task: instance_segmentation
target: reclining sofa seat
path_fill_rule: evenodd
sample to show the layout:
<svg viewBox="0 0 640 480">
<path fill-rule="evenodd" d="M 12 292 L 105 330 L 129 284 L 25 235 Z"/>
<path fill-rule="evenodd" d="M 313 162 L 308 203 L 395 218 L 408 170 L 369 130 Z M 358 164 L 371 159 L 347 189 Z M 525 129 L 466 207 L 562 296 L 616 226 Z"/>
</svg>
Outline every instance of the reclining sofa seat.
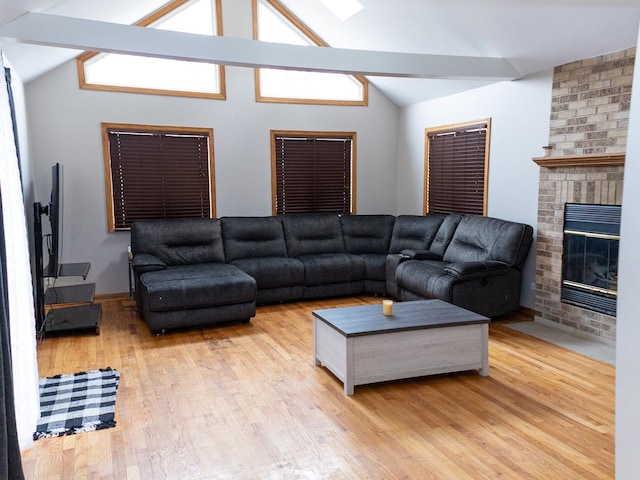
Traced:
<svg viewBox="0 0 640 480">
<path fill-rule="evenodd" d="M 131 227 L 132 268 L 134 272 L 137 298 L 137 307 L 153 333 L 159 333 L 172 328 L 237 320 L 247 321 L 256 314 L 256 280 L 233 265 L 225 263 L 220 220 L 199 218 L 172 220 L 136 222 Z"/>
<path fill-rule="evenodd" d="M 413 300 L 427 298 L 438 298 L 489 317 L 495 317 L 516 310 L 519 306 L 522 278 L 522 269 L 532 242 L 532 226 L 488 217 L 470 216 L 461 217 L 442 255 L 437 247 L 415 257 L 399 263 L 395 273 L 395 279 L 397 298 L 404 300 Z M 449 232 L 443 232 L 444 239 Z"/>
<path fill-rule="evenodd" d="M 449 242 L 453 231 L 462 217 L 458 215 L 447 215 L 434 214 L 426 216 L 406 215 L 398 216 L 393 227 L 392 236 L 389 253 L 386 260 L 386 294 L 398 299 L 400 295 L 396 282 L 396 271 L 399 264 L 410 258 L 419 259 L 437 257 L 437 252 L 444 251 Z"/>
<path fill-rule="evenodd" d="M 264 304 L 330 296 L 359 294 L 364 292 L 378 294 L 386 294 L 385 260 L 388 252 L 395 217 L 391 215 L 367 215 L 341 216 L 321 214 L 262 217 L 221 217 L 221 223 L 226 261 L 236 266 L 253 277 L 257 283 L 257 304 Z M 347 290 L 336 293 L 336 286 L 328 286 L 329 291 L 316 285 L 348 282 Z M 349 273 L 354 264 L 358 270 L 363 261 L 364 267 L 363 279 L 352 277 Z M 307 266 L 306 286 L 314 288 L 305 288 L 305 261 Z M 286 220 L 288 225 L 287 236 L 283 224 Z M 362 261 L 349 255 L 344 253 L 360 256 Z M 290 252 L 302 258 L 289 257 Z"/>
<path fill-rule="evenodd" d="M 340 216 L 330 214 L 289 214 L 282 216 L 282 220 L 286 242 L 288 255 L 302 262 L 304 267 L 303 298 L 307 299 L 361 294 L 364 290 L 365 263 L 363 257 L 351 253 L 347 253 L 342 233 Z"/>
<path fill-rule="evenodd" d="M 346 252 L 360 256 L 364 262 L 364 282 L 363 291 L 367 293 L 380 294 L 386 294 L 386 259 L 389 251 L 393 229 L 396 219 L 391 215 L 345 215 L 340 218 L 341 226 Z"/>
</svg>

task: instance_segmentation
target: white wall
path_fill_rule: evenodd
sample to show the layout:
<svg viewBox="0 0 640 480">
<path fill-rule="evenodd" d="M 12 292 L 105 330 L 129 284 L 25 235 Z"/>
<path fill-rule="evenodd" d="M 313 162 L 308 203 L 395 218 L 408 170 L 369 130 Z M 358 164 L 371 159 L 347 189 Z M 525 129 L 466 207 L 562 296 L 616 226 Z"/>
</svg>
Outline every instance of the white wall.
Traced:
<svg viewBox="0 0 640 480">
<path fill-rule="evenodd" d="M 88 280 L 96 283 L 97 294 L 126 292 L 128 288 L 126 250 L 130 237 L 128 232 L 107 233 L 106 207 L 100 122 L 210 127 L 214 129 L 214 137 L 217 216 L 271 215 L 270 129 L 357 132 L 357 214 L 396 213 L 396 157 L 398 108 L 370 85 L 369 107 L 346 107 L 255 103 L 253 69 L 226 67 L 227 101 L 79 90 L 75 62 L 70 62 L 27 85 L 26 91 L 32 156 L 34 160 L 37 201 L 49 198 L 50 166 L 59 161 L 64 167 L 64 224 L 62 262 L 90 261 L 92 265 Z M 225 35 L 251 37 L 251 2 L 226 2 L 223 10 Z"/>
<path fill-rule="evenodd" d="M 634 75 L 625 165 L 619 257 L 619 282 L 617 307 L 616 380 L 616 478 L 622 480 L 637 480 L 640 470 L 640 437 L 638 433 L 640 426 L 640 351 L 638 344 L 640 340 L 640 298 L 638 294 L 638 273 L 640 269 L 640 257 L 637 244 L 640 238 L 640 217 L 637 211 L 640 204 L 640 189 L 637 181 L 640 176 L 640 75 Z M 636 56 L 635 72 L 640 72 L 640 62 Z"/>
<path fill-rule="evenodd" d="M 527 223 L 536 229 L 539 168 L 531 159 L 542 154 L 542 146 L 548 143 L 552 79 L 551 71 L 517 81 L 500 83 L 458 94 L 406 107 L 400 111 L 398 134 L 398 212 L 408 214 L 422 214 L 423 208 L 424 183 L 425 128 L 490 118 L 491 122 L 488 199 L 488 215 L 495 217 Z M 535 280 L 535 243 L 530 252 L 524 271 L 523 292 L 520 305 L 534 308 L 534 293 L 530 286 Z"/>
</svg>

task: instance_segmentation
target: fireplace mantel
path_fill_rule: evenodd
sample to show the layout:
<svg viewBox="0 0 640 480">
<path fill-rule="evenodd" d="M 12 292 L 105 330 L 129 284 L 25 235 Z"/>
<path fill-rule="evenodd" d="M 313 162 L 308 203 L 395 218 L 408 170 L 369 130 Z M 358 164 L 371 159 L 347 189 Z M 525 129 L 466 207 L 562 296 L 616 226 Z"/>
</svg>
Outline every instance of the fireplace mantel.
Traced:
<svg viewBox="0 0 640 480">
<path fill-rule="evenodd" d="M 557 156 L 552 156 L 534 157 L 532 160 L 541 167 L 549 168 L 570 167 L 590 167 L 613 166 L 624 166 L 625 158 L 625 153 L 615 153 L 607 154 L 600 153 L 596 154 L 567 155 Z"/>
</svg>

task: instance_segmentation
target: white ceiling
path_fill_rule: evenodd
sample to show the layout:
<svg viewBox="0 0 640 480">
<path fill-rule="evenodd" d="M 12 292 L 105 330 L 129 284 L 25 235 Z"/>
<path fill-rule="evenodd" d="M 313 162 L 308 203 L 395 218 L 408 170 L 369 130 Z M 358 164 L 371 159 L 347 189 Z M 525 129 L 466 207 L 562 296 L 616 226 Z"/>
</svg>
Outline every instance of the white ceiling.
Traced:
<svg viewBox="0 0 640 480">
<path fill-rule="evenodd" d="M 483 57 L 503 57 L 522 76 L 550 69 L 558 65 L 625 49 L 636 45 L 640 13 L 640 0 L 393 0 L 359 0 L 365 8 L 344 22 L 335 17 L 319 0 L 280 0 L 283 4 L 331 46 L 343 49 L 420 54 Z M 29 11 L 117 23 L 132 23 L 162 5 L 167 0 L 0 0 L 0 26 Z M 408 78 L 399 64 L 398 75 L 370 76 L 369 80 L 398 105 L 403 106 L 477 87 L 496 80 L 471 78 Z M 5 38 L 1 46 L 11 64 L 23 80 L 28 82 L 77 55 L 78 50 L 20 43 Z"/>
</svg>

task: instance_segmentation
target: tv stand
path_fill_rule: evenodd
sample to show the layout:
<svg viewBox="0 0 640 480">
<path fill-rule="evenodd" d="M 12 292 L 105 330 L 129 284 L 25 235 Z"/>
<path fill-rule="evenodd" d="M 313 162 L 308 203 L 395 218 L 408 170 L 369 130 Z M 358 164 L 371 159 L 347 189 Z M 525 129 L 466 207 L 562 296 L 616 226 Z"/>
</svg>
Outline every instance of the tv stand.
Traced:
<svg viewBox="0 0 640 480">
<path fill-rule="evenodd" d="M 34 205 L 35 275 L 35 297 L 36 329 L 41 339 L 45 334 L 92 333 L 99 334 L 99 326 L 101 315 L 101 305 L 94 303 L 95 283 L 84 283 L 76 285 L 56 286 L 45 288 L 45 278 L 72 277 L 79 277 L 86 280 L 90 267 L 90 263 L 68 263 L 43 267 L 43 241 L 41 215 L 48 211 L 37 201 Z"/>
<path fill-rule="evenodd" d="M 96 303 L 82 305 L 76 305 L 67 307 L 55 308 L 50 309 L 45 318 L 43 332 L 48 334 L 79 333 L 85 332 L 99 334 L 99 326 L 101 314 L 101 305 Z"/>
<path fill-rule="evenodd" d="M 95 284 L 89 284 L 72 285 L 57 287 L 51 287 L 46 290 L 45 295 L 45 305 L 77 304 L 92 303 L 93 298 L 95 291 Z"/>
<path fill-rule="evenodd" d="M 68 263 L 66 264 L 61 264 L 58 272 L 58 276 L 82 276 L 83 280 L 87 277 L 90 267 L 90 263 Z"/>
<path fill-rule="evenodd" d="M 41 327 L 44 334 L 79 332 L 93 332 L 99 335 L 99 326 L 101 315 L 101 305 L 93 303 L 95 291 L 95 283 L 85 283 L 81 284 L 47 288 L 44 294 L 44 301 L 45 307 L 49 307 Z M 58 277 L 69 276 L 80 276 L 85 279 L 90 267 L 90 263 L 77 263 L 75 264 L 61 264 L 58 273 Z"/>
</svg>

